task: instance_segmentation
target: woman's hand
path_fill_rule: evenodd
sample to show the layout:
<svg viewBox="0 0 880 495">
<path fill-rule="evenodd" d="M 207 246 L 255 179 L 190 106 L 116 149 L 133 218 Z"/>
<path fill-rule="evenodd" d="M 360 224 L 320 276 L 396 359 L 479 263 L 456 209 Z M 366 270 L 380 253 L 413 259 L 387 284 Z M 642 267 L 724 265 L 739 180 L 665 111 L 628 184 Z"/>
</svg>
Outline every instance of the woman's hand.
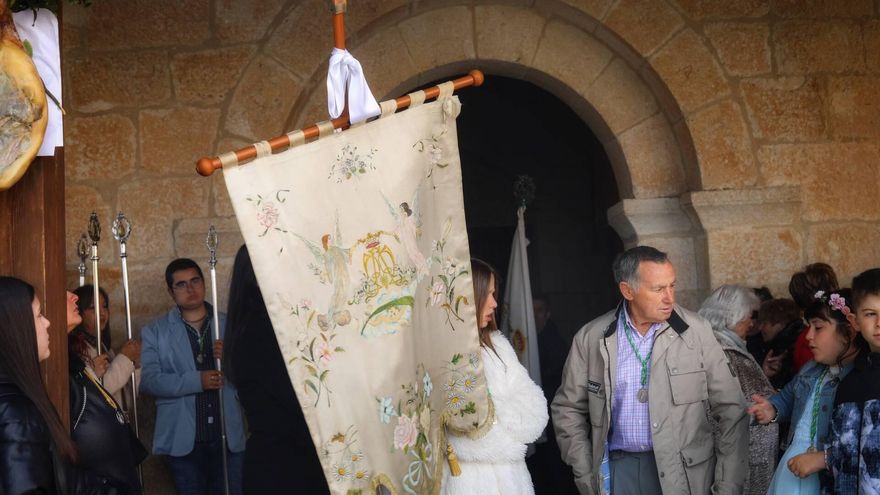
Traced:
<svg viewBox="0 0 880 495">
<path fill-rule="evenodd" d="M 129 359 L 137 366 L 139 365 L 141 348 L 141 342 L 135 339 L 130 339 L 124 344 L 120 350 L 120 353 L 124 355 Z"/>
<path fill-rule="evenodd" d="M 805 478 L 826 468 L 824 455 L 824 451 L 810 452 L 798 455 L 792 458 L 788 462 L 788 468 L 794 475 L 800 478 Z"/>
<path fill-rule="evenodd" d="M 756 394 L 752 395 L 753 405 L 747 409 L 747 413 L 754 416 L 758 423 L 766 425 L 776 418 L 777 414 L 775 406 L 763 396 Z"/>
<path fill-rule="evenodd" d="M 102 354 L 95 357 L 92 361 L 92 368 L 96 375 L 99 379 L 103 377 L 109 367 L 109 359 L 106 354 Z"/>
<path fill-rule="evenodd" d="M 779 372 L 782 365 L 782 360 L 787 356 L 788 350 L 778 355 L 775 355 L 772 349 L 771 349 L 766 356 L 762 364 L 762 369 L 765 375 L 769 379 L 775 377 Z"/>
</svg>

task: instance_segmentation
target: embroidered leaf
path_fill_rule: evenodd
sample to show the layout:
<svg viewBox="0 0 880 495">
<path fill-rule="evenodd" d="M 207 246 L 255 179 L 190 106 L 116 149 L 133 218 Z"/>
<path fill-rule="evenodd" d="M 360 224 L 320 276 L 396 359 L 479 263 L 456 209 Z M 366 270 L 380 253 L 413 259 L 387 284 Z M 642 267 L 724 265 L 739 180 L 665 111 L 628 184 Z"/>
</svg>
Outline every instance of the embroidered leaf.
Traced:
<svg viewBox="0 0 880 495">
<path fill-rule="evenodd" d="M 388 302 L 379 307 L 370 314 L 366 319 L 360 332 L 362 336 L 366 327 L 372 318 L 392 308 L 400 306 L 408 306 L 413 307 L 414 303 L 414 297 L 410 296 L 404 296 Z"/>
<path fill-rule="evenodd" d="M 320 395 L 317 388 L 313 382 L 309 380 L 307 380 L 306 379 L 305 384 L 315 392 L 315 394 Z"/>
<path fill-rule="evenodd" d="M 324 370 L 320 375 L 319 380 L 324 381 L 326 377 L 330 370 Z"/>
<path fill-rule="evenodd" d="M 459 361 L 463 358 L 463 355 L 459 353 L 458 353 L 454 355 L 451 361 L 451 362 L 453 365 L 457 365 Z"/>
<path fill-rule="evenodd" d="M 306 369 L 308 370 L 311 375 L 316 377 L 318 376 L 316 368 L 310 365 L 306 365 Z"/>
<path fill-rule="evenodd" d="M 345 349 L 341 347 L 336 347 L 334 350 L 334 352 L 345 352 Z"/>
</svg>

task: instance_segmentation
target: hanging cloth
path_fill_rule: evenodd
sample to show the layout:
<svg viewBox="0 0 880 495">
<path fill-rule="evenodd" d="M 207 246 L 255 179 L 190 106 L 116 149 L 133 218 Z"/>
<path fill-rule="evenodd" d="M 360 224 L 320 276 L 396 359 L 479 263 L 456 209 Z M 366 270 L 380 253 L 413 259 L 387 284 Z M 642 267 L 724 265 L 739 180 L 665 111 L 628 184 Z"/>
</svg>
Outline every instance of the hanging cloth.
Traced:
<svg viewBox="0 0 880 495">
<path fill-rule="evenodd" d="M 380 114 L 381 110 L 368 85 L 360 63 L 346 50 L 334 48 L 331 54 L 328 71 L 327 83 L 328 97 L 328 108 L 331 118 L 335 119 L 341 115 L 345 107 L 346 91 L 348 95 L 349 120 L 353 125 Z"/>
</svg>

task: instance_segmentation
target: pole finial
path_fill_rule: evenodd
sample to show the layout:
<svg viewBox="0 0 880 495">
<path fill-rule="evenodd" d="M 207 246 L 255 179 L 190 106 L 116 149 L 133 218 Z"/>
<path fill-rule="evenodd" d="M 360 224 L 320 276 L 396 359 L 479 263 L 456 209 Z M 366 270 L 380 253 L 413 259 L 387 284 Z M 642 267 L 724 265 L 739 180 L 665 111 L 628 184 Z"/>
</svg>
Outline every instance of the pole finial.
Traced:
<svg viewBox="0 0 880 495">
<path fill-rule="evenodd" d="M 101 234 L 101 228 L 100 223 L 98 219 L 97 213 L 93 211 L 90 216 L 88 227 L 88 234 L 91 241 L 93 245 L 97 245 L 100 240 Z"/>
<path fill-rule="evenodd" d="M 112 225 L 113 236 L 119 243 L 125 243 L 131 234 L 132 228 L 131 223 L 124 214 L 120 210 Z"/>
<path fill-rule="evenodd" d="M 518 175 L 514 182 L 513 192 L 516 199 L 518 207 L 525 207 L 534 200 L 536 185 L 535 187 L 534 180 L 529 175 Z"/>
</svg>

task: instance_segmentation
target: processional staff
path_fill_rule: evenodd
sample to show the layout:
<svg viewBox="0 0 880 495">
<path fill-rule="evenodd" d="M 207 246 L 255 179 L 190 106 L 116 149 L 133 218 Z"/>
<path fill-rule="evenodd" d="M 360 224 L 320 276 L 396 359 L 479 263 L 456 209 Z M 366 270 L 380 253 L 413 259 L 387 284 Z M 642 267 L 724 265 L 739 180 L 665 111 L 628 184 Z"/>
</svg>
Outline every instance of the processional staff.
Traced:
<svg viewBox="0 0 880 495">
<path fill-rule="evenodd" d="M 218 297 L 216 275 L 216 262 L 217 264 L 216 252 L 219 242 L 217 233 L 215 227 L 211 224 L 206 239 L 206 246 L 210 253 L 209 266 L 211 278 L 211 282 L 213 313 L 213 323 L 214 342 L 220 341 L 219 322 Z M 223 388 L 217 389 L 219 400 L 219 417 L 221 433 L 221 438 L 222 460 L 224 480 L 224 494 L 229 495 L 229 478 L 228 473 L 227 438 L 226 427 L 224 417 L 225 414 Z M 215 358 L 216 369 L 222 372 L 222 367 L 221 358 Z"/>
<path fill-rule="evenodd" d="M 88 239 L 86 233 L 83 233 L 77 243 L 76 249 L 80 262 L 78 266 L 79 274 L 79 286 L 81 287 L 85 285 L 85 277 L 87 268 L 86 261 L 89 255 L 89 248 Z"/>
<path fill-rule="evenodd" d="M 129 341 L 133 338 L 131 314 L 130 293 L 127 265 L 127 256 L 126 243 L 131 234 L 132 228 L 131 223 L 123 213 L 119 212 L 112 224 L 113 237 L 119 242 L 119 249 L 122 273 L 122 278 L 124 297 L 125 319 L 126 323 L 127 337 Z M 131 407 L 132 411 L 130 416 L 135 435 L 139 437 L 139 428 L 137 402 L 137 396 L 136 373 L 134 368 L 131 373 L 130 381 L 132 402 Z M 138 469 L 139 479 L 142 489 L 144 485 L 143 479 L 142 466 L 138 464 Z"/>
<path fill-rule="evenodd" d="M 93 276 L 93 296 L 95 317 L 97 325 L 96 340 L 98 355 L 102 354 L 102 329 L 100 323 L 100 315 L 101 301 L 99 288 L 98 265 L 99 260 L 98 251 L 98 244 L 101 234 L 101 227 L 96 212 L 92 212 L 89 220 L 88 229 L 88 234 L 91 241 L 91 256 Z"/>
</svg>

